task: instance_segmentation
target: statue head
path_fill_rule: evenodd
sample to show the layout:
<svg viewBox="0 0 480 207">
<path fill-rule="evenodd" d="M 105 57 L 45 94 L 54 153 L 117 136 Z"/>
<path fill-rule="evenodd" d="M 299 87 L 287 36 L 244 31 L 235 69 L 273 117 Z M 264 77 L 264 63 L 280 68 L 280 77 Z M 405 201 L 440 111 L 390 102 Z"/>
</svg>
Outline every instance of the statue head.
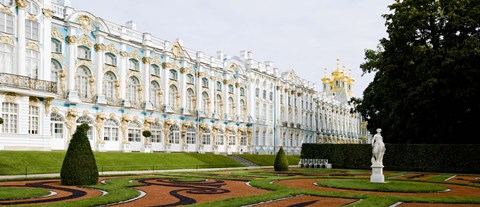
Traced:
<svg viewBox="0 0 480 207">
<path fill-rule="evenodd" d="M 377 133 L 381 133 L 382 129 L 381 131 L 381 128 L 378 128 L 376 129 Z"/>
</svg>

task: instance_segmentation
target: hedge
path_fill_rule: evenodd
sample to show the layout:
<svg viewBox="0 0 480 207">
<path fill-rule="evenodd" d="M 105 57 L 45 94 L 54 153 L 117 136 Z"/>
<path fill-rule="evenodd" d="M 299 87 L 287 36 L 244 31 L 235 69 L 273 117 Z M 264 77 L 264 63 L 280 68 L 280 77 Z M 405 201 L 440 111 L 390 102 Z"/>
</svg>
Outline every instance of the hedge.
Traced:
<svg viewBox="0 0 480 207">
<path fill-rule="evenodd" d="M 384 157 L 383 163 L 385 170 L 402 171 L 414 171 L 447 173 L 480 173 L 480 145 L 476 144 L 386 144 L 386 151 Z M 307 143 L 302 145 L 301 158 L 305 158 L 328 159 L 328 162 L 332 164 L 334 168 L 357 169 L 371 169 L 372 146 L 368 144 L 311 144 Z"/>
</svg>

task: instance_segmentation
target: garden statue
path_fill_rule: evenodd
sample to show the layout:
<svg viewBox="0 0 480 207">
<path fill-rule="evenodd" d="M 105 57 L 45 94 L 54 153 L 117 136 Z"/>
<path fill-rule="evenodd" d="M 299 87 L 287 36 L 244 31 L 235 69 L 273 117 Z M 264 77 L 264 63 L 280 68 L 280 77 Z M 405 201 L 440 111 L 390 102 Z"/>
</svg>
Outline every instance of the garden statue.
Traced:
<svg viewBox="0 0 480 207">
<path fill-rule="evenodd" d="M 375 131 L 378 133 L 374 135 L 372 142 L 372 155 L 373 153 L 371 160 L 372 164 L 371 169 L 372 167 L 372 173 L 370 178 L 370 182 L 375 183 L 384 183 L 383 167 L 383 157 L 386 150 L 385 145 L 383 141 L 383 137 L 381 135 L 381 129 L 379 128 Z"/>
</svg>

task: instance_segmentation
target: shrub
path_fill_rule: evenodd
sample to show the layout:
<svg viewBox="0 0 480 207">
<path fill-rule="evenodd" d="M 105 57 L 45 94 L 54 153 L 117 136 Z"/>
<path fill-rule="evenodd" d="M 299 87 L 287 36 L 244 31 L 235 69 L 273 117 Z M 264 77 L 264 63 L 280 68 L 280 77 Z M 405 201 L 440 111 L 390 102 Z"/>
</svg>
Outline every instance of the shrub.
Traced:
<svg viewBox="0 0 480 207">
<path fill-rule="evenodd" d="M 144 130 L 142 133 L 143 136 L 146 137 L 151 137 L 152 135 L 151 131 L 147 130 Z"/>
<path fill-rule="evenodd" d="M 95 158 L 93 153 L 87 136 L 87 132 L 90 127 L 85 123 L 77 127 L 76 131 L 73 135 L 71 140 L 66 154 L 63 163 L 61 171 L 61 181 L 62 185 L 92 185 L 98 183 L 98 171 Z"/>
<path fill-rule="evenodd" d="M 3 124 L 4 120 L 3 122 L 3 118 L 0 117 L 0 124 Z"/>
<path fill-rule="evenodd" d="M 287 158 L 283 149 L 283 147 L 280 147 L 280 148 L 275 159 L 274 166 L 274 170 L 277 171 L 288 171 L 288 162 Z"/>
</svg>

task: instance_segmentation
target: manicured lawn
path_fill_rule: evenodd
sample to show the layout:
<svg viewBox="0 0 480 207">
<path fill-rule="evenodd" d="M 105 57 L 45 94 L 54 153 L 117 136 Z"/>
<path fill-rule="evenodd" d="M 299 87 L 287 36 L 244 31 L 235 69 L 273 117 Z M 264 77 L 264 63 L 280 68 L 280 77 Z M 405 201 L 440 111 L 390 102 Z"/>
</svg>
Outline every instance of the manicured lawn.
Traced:
<svg viewBox="0 0 480 207">
<path fill-rule="evenodd" d="M 0 188 L 0 200 L 22 199 L 29 198 L 31 198 L 43 196 L 51 194 L 48 190 L 36 188 L 30 188 L 10 187 L 6 187 L 4 188 Z"/>
<path fill-rule="evenodd" d="M 239 156 L 252 162 L 260 166 L 273 166 L 275 159 L 276 155 L 263 155 L 245 154 L 241 154 L 243 155 L 239 155 Z M 287 155 L 287 157 L 289 165 L 296 165 L 298 164 L 300 160 L 300 156 L 298 155 Z"/>
<path fill-rule="evenodd" d="M 135 153 L 113 152 L 94 152 L 98 168 L 100 172 L 105 171 L 140 170 L 180 169 L 187 168 L 208 168 L 231 167 L 241 167 L 242 165 L 222 155 L 187 153 Z M 59 173 L 66 152 L 23 151 L 0 151 L 0 175 L 26 174 L 53 173 Z"/>
<path fill-rule="evenodd" d="M 372 183 L 368 180 L 360 179 L 325 179 L 317 182 L 318 185 L 328 187 L 345 189 L 362 190 L 374 191 L 391 192 L 415 193 L 436 192 L 447 190 L 447 188 L 439 185 L 419 182 L 403 181 L 388 181 L 385 183 Z"/>
</svg>

